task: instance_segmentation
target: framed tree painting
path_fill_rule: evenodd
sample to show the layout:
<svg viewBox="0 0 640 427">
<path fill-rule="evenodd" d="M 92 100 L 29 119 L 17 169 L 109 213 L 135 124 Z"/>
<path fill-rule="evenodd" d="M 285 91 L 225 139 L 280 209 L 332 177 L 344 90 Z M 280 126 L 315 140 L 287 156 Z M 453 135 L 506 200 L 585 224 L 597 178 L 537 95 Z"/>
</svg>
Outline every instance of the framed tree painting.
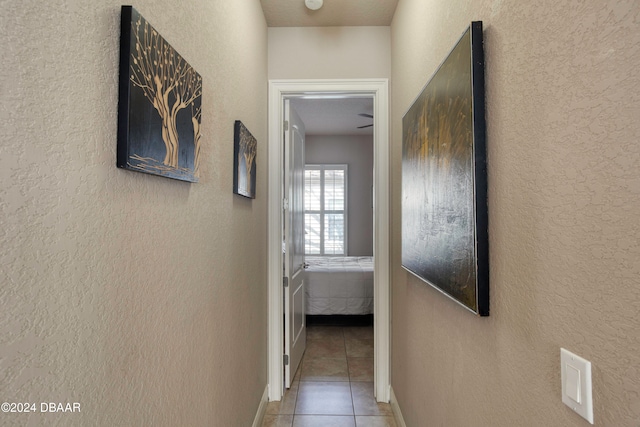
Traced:
<svg viewBox="0 0 640 427">
<path fill-rule="evenodd" d="M 166 40 L 131 6 L 121 6 L 121 35 L 117 162 L 117 167 L 196 183 L 200 156 L 202 78 Z"/>
<path fill-rule="evenodd" d="M 473 22 L 428 82 L 403 118 L 402 175 L 402 267 L 474 313 L 483 316 L 489 315 L 489 272 L 488 229 L 484 89 L 484 68 L 482 22 Z"/>
<path fill-rule="evenodd" d="M 256 165 L 257 141 L 241 121 L 235 121 L 234 130 L 234 168 L 233 191 L 234 193 L 248 198 L 255 199 L 256 193 Z"/>
</svg>

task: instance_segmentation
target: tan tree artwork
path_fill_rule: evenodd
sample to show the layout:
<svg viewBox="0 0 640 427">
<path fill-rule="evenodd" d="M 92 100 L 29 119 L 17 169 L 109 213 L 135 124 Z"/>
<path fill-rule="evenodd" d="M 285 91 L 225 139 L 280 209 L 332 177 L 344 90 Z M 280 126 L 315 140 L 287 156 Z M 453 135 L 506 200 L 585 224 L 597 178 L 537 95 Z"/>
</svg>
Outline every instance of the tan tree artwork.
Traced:
<svg viewBox="0 0 640 427">
<path fill-rule="evenodd" d="M 126 165 L 122 166 L 120 152 L 118 166 L 140 171 L 189 181 L 196 182 L 200 158 L 202 78 L 150 24 L 132 6 L 123 6 L 122 37 L 123 39 L 121 49 L 128 47 L 128 59 L 121 52 L 121 85 L 123 85 L 123 61 L 128 64 L 127 76 L 128 92 L 127 152 Z"/>
<path fill-rule="evenodd" d="M 234 193 L 251 198 L 255 198 L 256 172 L 256 167 L 255 162 L 257 151 L 257 141 L 241 121 L 236 121 L 234 129 Z"/>
</svg>

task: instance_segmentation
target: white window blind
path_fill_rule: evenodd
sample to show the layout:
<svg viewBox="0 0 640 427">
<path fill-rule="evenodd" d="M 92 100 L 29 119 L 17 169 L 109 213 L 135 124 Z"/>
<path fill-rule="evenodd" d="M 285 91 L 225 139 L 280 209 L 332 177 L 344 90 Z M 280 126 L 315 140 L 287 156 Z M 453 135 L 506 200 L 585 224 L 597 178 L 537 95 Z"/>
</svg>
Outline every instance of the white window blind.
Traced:
<svg viewBox="0 0 640 427">
<path fill-rule="evenodd" d="M 306 165 L 305 170 L 305 253 L 311 255 L 346 255 L 347 217 L 346 207 L 347 187 L 347 165 Z"/>
</svg>

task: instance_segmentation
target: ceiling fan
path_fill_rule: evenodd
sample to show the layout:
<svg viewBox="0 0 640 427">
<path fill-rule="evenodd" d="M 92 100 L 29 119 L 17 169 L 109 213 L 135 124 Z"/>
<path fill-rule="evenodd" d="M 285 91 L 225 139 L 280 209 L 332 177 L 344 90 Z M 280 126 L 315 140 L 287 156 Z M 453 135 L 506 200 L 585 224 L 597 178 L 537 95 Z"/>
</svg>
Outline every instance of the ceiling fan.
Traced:
<svg viewBox="0 0 640 427">
<path fill-rule="evenodd" d="M 358 115 L 362 117 L 370 118 L 373 119 L 373 115 L 365 113 L 359 113 Z M 372 124 L 356 127 L 359 129 L 368 128 L 366 127 L 371 127 L 373 126 L 373 122 Z"/>
</svg>

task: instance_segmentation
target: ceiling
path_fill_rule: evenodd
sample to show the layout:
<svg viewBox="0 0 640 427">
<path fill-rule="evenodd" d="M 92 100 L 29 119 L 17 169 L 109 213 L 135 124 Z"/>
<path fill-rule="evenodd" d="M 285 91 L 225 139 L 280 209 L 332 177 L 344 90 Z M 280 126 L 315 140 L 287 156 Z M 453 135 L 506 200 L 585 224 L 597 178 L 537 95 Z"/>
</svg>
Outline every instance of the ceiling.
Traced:
<svg viewBox="0 0 640 427">
<path fill-rule="evenodd" d="M 359 116 L 360 113 L 373 115 L 373 97 L 359 97 L 361 98 L 317 99 L 295 98 L 291 100 L 291 105 L 298 114 L 305 125 L 306 135 L 373 135 L 373 126 L 358 130 L 358 126 L 372 125 L 373 119 Z"/>
<path fill-rule="evenodd" d="M 390 26 L 397 4 L 399 0 L 324 0 L 324 4 L 317 12 L 307 9 L 303 0 L 260 0 L 268 27 L 293 27 L 316 26 Z"/>
<path fill-rule="evenodd" d="M 323 5 L 318 11 L 312 11 L 306 8 L 303 0 L 260 0 L 268 27 L 374 26 L 390 26 L 399 0 L 325 0 Z M 373 127 L 358 129 L 356 127 L 372 124 L 372 119 L 359 116 L 358 113 L 373 114 L 373 98 L 364 98 L 330 99 L 306 99 L 298 98 L 292 99 L 292 105 L 303 121 L 308 135 L 373 135 Z"/>
</svg>

